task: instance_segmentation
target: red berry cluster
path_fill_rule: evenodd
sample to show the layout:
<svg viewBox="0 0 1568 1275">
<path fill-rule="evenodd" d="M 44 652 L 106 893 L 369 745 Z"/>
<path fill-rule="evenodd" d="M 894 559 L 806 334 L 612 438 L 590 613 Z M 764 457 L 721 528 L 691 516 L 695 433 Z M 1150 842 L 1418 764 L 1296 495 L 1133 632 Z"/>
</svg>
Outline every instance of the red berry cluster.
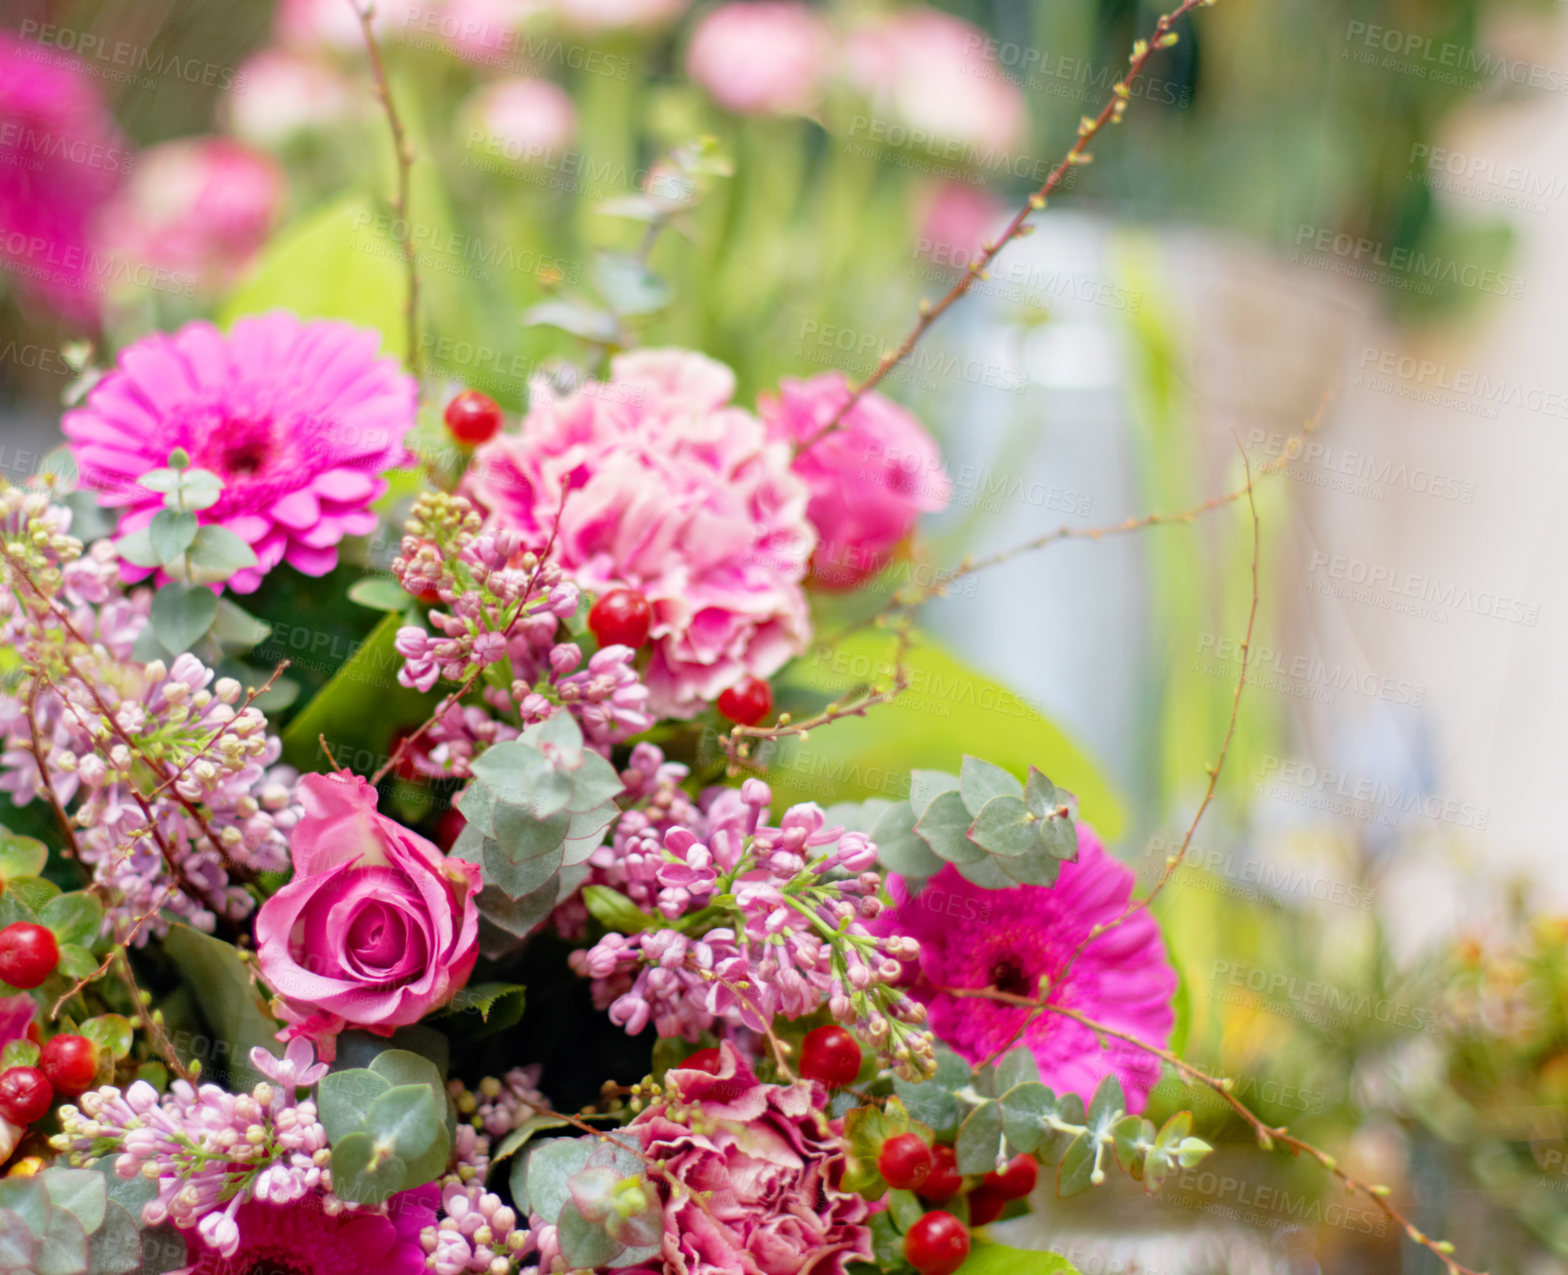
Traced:
<svg viewBox="0 0 1568 1275">
<path fill-rule="evenodd" d="M 98 1046 L 88 1038 L 73 1034 L 61 1034 L 50 1039 L 42 1048 L 37 1066 L 23 1065 L 13 1066 L 0 1075 L 0 1117 L 24 1127 L 43 1117 L 50 1109 L 56 1096 L 71 1098 L 79 1096 L 92 1086 L 98 1074 Z"/>
<path fill-rule="evenodd" d="M 928 1147 L 918 1133 L 896 1134 L 882 1145 L 877 1167 L 891 1187 L 915 1191 L 926 1204 L 942 1204 L 964 1190 L 964 1177 L 958 1170 L 954 1148 L 945 1144 Z M 904 1256 L 920 1275 L 952 1275 L 966 1259 L 970 1245 L 969 1230 L 954 1214 L 935 1208 L 920 1218 L 905 1234 Z M 967 1194 L 969 1226 L 984 1226 L 999 1217 L 1008 1202 L 1029 1195 L 1037 1182 L 1038 1166 L 1032 1157 L 1020 1154 L 999 1170 L 988 1173 Z"/>
</svg>

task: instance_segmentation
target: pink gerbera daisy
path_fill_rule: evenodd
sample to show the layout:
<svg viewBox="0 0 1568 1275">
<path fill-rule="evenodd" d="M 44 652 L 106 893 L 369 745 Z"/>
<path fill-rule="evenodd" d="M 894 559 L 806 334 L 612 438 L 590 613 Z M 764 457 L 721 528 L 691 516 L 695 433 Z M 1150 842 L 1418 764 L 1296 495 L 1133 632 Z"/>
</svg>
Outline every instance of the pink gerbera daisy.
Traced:
<svg viewBox="0 0 1568 1275">
<path fill-rule="evenodd" d="M 385 1214 L 344 1210 L 335 1214 L 324 1212 L 319 1194 L 283 1205 L 249 1201 L 238 1208 L 239 1247 L 227 1257 L 205 1243 L 197 1231 L 185 1231 L 188 1264 L 174 1275 L 364 1275 L 427 1275 L 426 1255 L 420 1241 L 421 1230 L 435 1226 L 440 1189 L 432 1184 L 391 1196 Z"/>
<path fill-rule="evenodd" d="M 920 973 L 911 993 L 929 1006 L 929 1025 L 938 1038 L 975 1065 L 1008 1048 L 1030 1014 L 1024 1008 L 978 998 L 959 998 L 939 988 L 989 988 L 1034 997 L 1043 975 L 1053 980 L 1048 1000 L 1164 1048 L 1173 1024 L 1172 998 L 1177 982 L 1154 919 L 1144 910 L 1088 944 L 1061 982 L 1056 982 L 1074 949 L 1092 930 L 1122 914 L 1131 894 L 1134 873 L 1107 854 L 1089 826 L 1078 824 L 1078 860 L 1063 865 L 1056 885 L 988 890 L 970 883 L 948 864 L 913 899 L 897 876 L 888 881 L 896 906 L 881 916 L 872 928 L 911 935 L 921 942 Z M 1063 1016 L 1040 1014 L 1018 1039 L 1035 1054 L 1044 1083 L 1058 1093 L 1074 1092 L 1087 1101 L 1104 1075 L 1116 1074 L 1132 1107 L 1140 1109 L 1160 1074 L 1160 1062 L 1144 1051 L 1113 1038 L 1105 1049 L 1091 1030 Z"/>
<path fill-rule="evenodd" d="M 85 486 L 99 490 L 105 506 L 122 507 L 121 534 L 147 526 L 162 506 L 162 496 L 137 484 L 139 476 L 166 465 L 175 448 L 186 449 L 194 466 L 216 473 L 225 486 L 218 502 L 200 513 L 201 522 L 220 524 L 250 544 L 259 562 L 228 582 L 239 592 L 253 592 L 265 574 L 283 560 L 308 575 L 322 576 L 336 564 L 338 542 L 346 535 L 369 534 L 378 521 L 370 506 L 388 486 L 380 473 L 405 462 L 404 437 L 415 421 L 417 386 L 392 358 L 378 356 L 379 333 L 335 321 L 305 321 L 284 311 L 240 319 L 227 336 L 207 322 L 192 322 L 172 335 L 154 334 L 124 349 L 115 368 L 95 386 L 84 407 L 67 413 L 63 422 Z"/>
</svg>

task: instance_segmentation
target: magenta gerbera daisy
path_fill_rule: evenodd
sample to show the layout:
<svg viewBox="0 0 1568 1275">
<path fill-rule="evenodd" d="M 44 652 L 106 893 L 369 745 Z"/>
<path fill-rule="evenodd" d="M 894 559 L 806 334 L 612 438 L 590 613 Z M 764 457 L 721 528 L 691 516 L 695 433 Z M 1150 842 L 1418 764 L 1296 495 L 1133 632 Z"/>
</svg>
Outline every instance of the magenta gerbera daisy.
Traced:
<svg viewBox="0 0 1568 1275">
<path fill-rule="evenodd" d="M 1029 1017 L 1029 1010 L 995 1001 L 955 996 L 938 989 L 994 988 L 1019 995 L 1036 996 L 1042 975 L 1053 979 L 1048 1000 L 1163 1048 L 1174 1023 L 1172 1000 L 1177 981 L 1155 921 L 1145 910 L 1089 943 L 1058 983 L 1070 955 L 1094 928 L 1121 915 L 1131 895 L 1134 873 L 1106 853 L 1092 828 L 1078 824 L 1078 860 L 1064 864 L 1055 885 L 988 890 L 966 881 L 952 865 L 946 865 L 912 900 L 899 877 L 888 879 L 895 905 L 872 926 L 884 933 L 902 933 L 920 940 L 920 973 L 911 993 L 929 1006 L 929 1025 L 938 1038 L 975 1065 L 1006 1049 Z M 1113 1038 L 1105 1049 L 1091 1030 L 1063 1016 L 1046 1013 L 1031 1021 L 1019 1041 L 1035 1054 L 1044 1083 L 1058 1093 L 1074 1092 L 1087 1101 L 1104 1075 L 1116 1074 L 1132 1108 L 1141 1108 L 1160 1073 L 1160 1062 L 1144 1051 Z"/>
<path fill-rule="evenodd" d="M 136 483 L 146 472 L 166 466 L 174 449 L 184 448 L 194 466 L 214 472 L 225 484 L 219 501 L 199 514 L 201 522 L 220 524 L 250 544 L 259 561 L 228 581 L 239 592 L 253 592 L 267 572 L 283 561 L 308 575 L 323 575 L 337 563 L 337 545 L 345 535 L 369 534 L 377 523 L 370 506 L 387 488 L 381 472 L 405 463 L 404 438 L 416 419 L 417 386 L 392 358 L 379 355 L 380 334 L 337 321 L 308 321 L 279 310 L 239 320 L 226 335 L 207 322 L 192 322 L 173 334 L 150 335 L 123 350 L 114 369 L 97 383 L 84 406 L 66 414 L 63 423 L 84 485 L 100 492 L 103 505 L 122 508 L 121 534 L 146 527 L 162 506 L 162 496 Z"/>
</svg>

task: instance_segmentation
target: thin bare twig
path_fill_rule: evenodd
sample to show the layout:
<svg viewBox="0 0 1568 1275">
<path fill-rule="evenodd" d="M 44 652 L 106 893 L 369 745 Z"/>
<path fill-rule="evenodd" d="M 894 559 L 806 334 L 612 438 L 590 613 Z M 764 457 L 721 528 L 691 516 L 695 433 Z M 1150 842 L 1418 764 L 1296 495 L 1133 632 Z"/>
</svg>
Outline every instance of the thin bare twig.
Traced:
<svg viewBox="0 0 1568 1275">
<path fill-rule="evenodd" d="M 922 302 L 916 323 L 896 349 L 884 355 L 871 375 L 854 389 L 825 424 L 795 447 L 798 455 L 841 426 L 845 418 L 866 394 L 875 388 L 908 355 L 939 318 L 969 291 L 1008 244 L 1026 232 L 1026 223 L 1030 215 L 1045 208 L 1047 200 L 1070 170 L 1093 159 L 1086 149 L 1107 123 L 1119 122 L 1130 98 L 1130 86 L 1138 77 L 1155 50 L 1175 44 L 1174 24 L 1193 9 L 1213 4 L 1216 0 L 1183 0 L 1177 8 L 1159 18 L 1149 39 L 1135 41 L 1126 74 L 1112 86 L 1111 96 L 1096 117 L 1082 117 L 1074 144 L 995 241 L 985 246 L 949 291 L 936 303 Z"/>
<path fill-rule="evenodd" d="M 1453 1243 L 1429 1237 L 1389 1201 L 1390 1187 L 1367 1182 L 1349 1174 L 1332 1154 L 1288 1131 L 1286 1126 L 1270 1126 L 1233 1094 L 1230 1081 L 1214 1076 L 1165 1049 L 1142 1040 L 1130 1032 L 1102 1023 L 1075 1009 L 991 988 L 961 988 L 943 987 L 936 990 L 959 999 L 986 999 L 1065 1017 L 1093 1031 L 1098 1037 L 1117 1039 L 1163 1061 L 1188 1079 L 1212 1090 L 1253 1130 L 1261 1147 L 1268 1151 L 1281 1144 L 1296 1154 L 1308 1155 L 1352 1192 L 1366 1197 L 1415 1243 L 1427 1249 L 1442 1261 L 1449 1275 L 1484 1275 L 1455 1261 Z"/>
<path fill-rule="evenodd" d="M 185 1064 L 181 1062 L 157 1012 L 152 1009 L 150 996 L 144 994 L 137 983 L 125 947 L 116 950 L 120 958 L 118 967 L 121 979 L 130 994 L 140 1021 L 149 1038 L 168 1063 L 171 1070 L 181 1079 L 193 1084 L 196 1080 Z"/>
<path fill-rule="evenodd" d="M 73 826 L 54 789 L 46 768 L 46 760 L 35 710 L 35 699 L 41 687 L 40 679 L 34 678 L 28 693 L 23 702 L 25 719 L 29 729 L 30 748 L 39 771 L 42 789 L 55 815 L 64 837 L 70 856 L 78 863 L 82 863 L 80 846 Z"/>
<path fill-rule="evenodd" d="M 401 242 L 407 277 L 405 305 L 405 317 L 408 365 L 417 377 L 420 370 L 420 353 L 418 337 L 418 316 L 419 284 L 417 255 L 412 225 L 409 220 L 411 175 L 414 153 L 392 94 L 380 47 L 373 29 L 375 0 L 366 0 L 363 4 L 355 2 L 354 7 L 361 25 L 377 95 L 386 116 L 393 143 L 397 175 L 395 195 L 392 204 L 396 219 L 392 230 L 396 239 L 399 222 L 402 228 Z"/>
</svg>

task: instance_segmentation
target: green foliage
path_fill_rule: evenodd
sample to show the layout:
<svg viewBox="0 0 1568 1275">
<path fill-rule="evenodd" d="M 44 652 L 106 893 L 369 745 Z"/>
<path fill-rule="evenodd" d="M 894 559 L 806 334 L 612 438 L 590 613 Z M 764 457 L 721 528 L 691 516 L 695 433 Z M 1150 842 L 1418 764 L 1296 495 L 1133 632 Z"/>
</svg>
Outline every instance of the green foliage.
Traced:
<svg viewBox="0 0 1568 1275">
<path fill-rule="evenodd" d="M 227 1087 L 234 1091 L 248 1090 L 266 1077 L 252 1066 L 249 1056 L 251 1048 L 259 1046 L 276 1054 L 275 1034 L 278 1028 L 249 975 L 249 969 L 233 945 L 178 923 L 171 926 L 163 948 L 182 976 L 205 1020 L 214 1040 L 211 1061 L 202 1060 L 215 1074 L 203 1077 L 223 1084 L 227 1072 Z"/>
<path fill-rule="evenodd" d="M 1044 769 L 1076 796 L 1082 813 L 1107 840 L 1114 840 L 1123 830 L 1122 804 L 1095 762 L 1062 732 L 1009 689 L 961 662 L 928 637 L 919 636 L 904 659 L 911 689 L 864 716 L 836 720 L 831 730 L 813 732 L 807 742 L 787 741 L 758 750 L 758 759 L 771 764 L 770 782 L 780 803 L 811 800 L 825 804 L 903 796 L 891 783 L 914 769 L 946 770 L 962 754 L 982 755 L 1010 775 L 1026 775 L 1033 765 Z M 858 632 L 789 666 L 775 684 L 781 706 L 793 700 L 816 705 L 849 697 L 872 676 L 881 684 L 892 675 L 890 638 L 881 632 Z"/>
<path fill-rule="evenodd" d="M 512 741 L 489 747 L 472 765 L 473 781 L 457 804 L 468 821 L 451 853 L 482 866 L 486 887 L 479 897 L 480 911 L 488 920 L 516 938 L 525 937 L 552 910 L 561 893 L 563 870 L 580 867 L 597 847 L 618 810 L 613 799 L 622 790 L 619 775 L 607 761 L 583 745 L 580 729 L 572 715 L 560 711 Z"/>
<path fill-rule="evenodd" d="M 506 1030 L 522 1019 L 526 1005 L 526 988 L 517 984 L 494 982 L 464 986 L 446 1006 L 430 1017 L 444 1019 L 464 1015 L 477 1016 L 483 1026 L 467 1033 L 471 1038 L 478 1039 Z"/>
<path fill-rule="evenodd" d="M 527 1155 L 514 1160 L 511 1178 L 514 1203 L 520 1213 L 530 1209 L 558 1226 L 563 1255 L 572 1268 L 631 1266 L 657 1256 L 663 1216 L 656 1192 L 644 1178 L 642 1161 L 629 1150 L 613 1144 L 596 1146 L 592 1139 L 557 1139 L 530 1144 Z"/>
<path fill-rule="evenodd" d="M 93 1170 L 50 1167 L 35 1176 L 0 1179 L 0 1275 L 127 1275 L 134 1271 L 161 1271 L 169 1269 L 149 1252 L 144 1264 L 143 1235 L 129 1207 L 112 1197 L 104 1175 Z M 149 1237 L 149 1247 L 162 1244 L 162 1236 Z"/>
<path fill-rule="evenodd" d="M 911 1117 L 903 1102 L 896 1096 L 891 1096 L 882 1107 L 871 1105 L 855 1107 L 844 1116 L 844 1136 L 848 1147 L 847 1164 L 843 1179 L 843 1189 L 856 1192 L 873 1201 L 882 1197 L 889 1187 L 879 1170 L 879 1157 L 884 1143 L 891 1138 L 907 1132 L 917 1132 L 930 1146 L 934 1140 L 933 1131 Z"/>
<path fill-rule="evenodd" d="M 886 806 L 870 832 L 884 866 L 918 882 L 934 874 L 942 862 L 954 863 L 967 879 L 985 888 L 1004 888 L 1018 884 L 1052 885 L 1062 862 L 1076 858 L 1077 839 L 1068 796 L 1031 765 L 1026 785 L 997 765 L 965 755 L 959 776 L 929 771 L 912 773 L 909 800 Z"/>
<path fill-rule="evenodd" d="M 1080 1275 L 1078 1269 L 1066 1258 L 1053 1252 L 1014 1249 L 1003 1245 L 981 1241 L 973 1243 L 969 1256 L 962 1267 L 963 1275 Z"/>
<path fill-rule="evenodd" d="M 41 842 L 28 837 L 17 836 L 0 827 L 0 882 L 8 882 L 15 877 L 36 877 L 43 871 L 48 859 L 48 848 Z"/>
<path fill-rule="evenodd" d="M 335 1071 L 322 1078 L 318 1088 L 318 1109 L 331 1146 L 334 1190 L 345 1199 L 376 1205 L 395 1193 L 432 1181 L 444 1172 L 451 1158 L 452 1133 L 447 1100 L 440 1071 L 426 1057 L 396 1049 L 381 1052 L 368 1067 Z"/>
</svg>

